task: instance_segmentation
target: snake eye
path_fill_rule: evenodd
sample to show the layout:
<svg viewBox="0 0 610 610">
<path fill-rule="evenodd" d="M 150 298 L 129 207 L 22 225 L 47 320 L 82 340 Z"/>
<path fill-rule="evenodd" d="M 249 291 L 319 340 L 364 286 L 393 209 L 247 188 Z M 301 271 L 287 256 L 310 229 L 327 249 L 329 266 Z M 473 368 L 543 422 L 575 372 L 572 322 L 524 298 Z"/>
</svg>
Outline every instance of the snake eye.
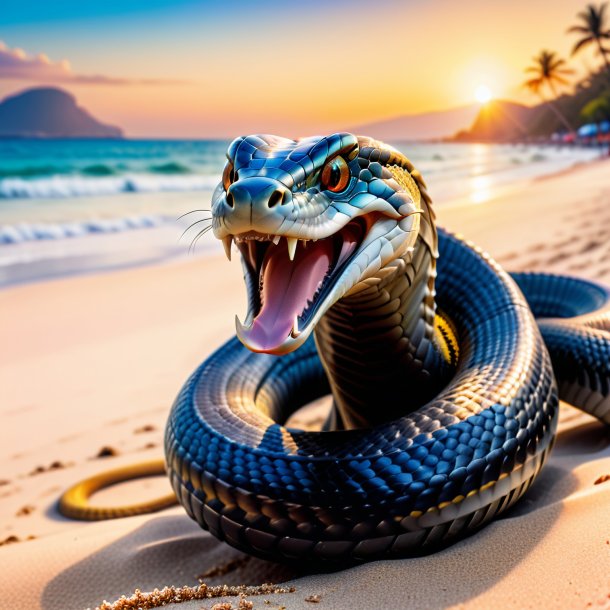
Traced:
<svg viewBox="0 0 610 610">
<path fill-rule="evenodd" d="M 321 186 L 325 189 L 335 193 L 343 191 L 349 183 L 350 173 L 347 163 L 343 157 L 337 156 L 326 164 L 322 170 L 321 177 Z"/>
<path fill-rule="evenodd" d="M 224 169 L 222 179 L 224 189 L 227 191 L 231 184 L 237 180 L 237 172 L 234 168 L 234 164 L 229 160 Z"/>
</svg>

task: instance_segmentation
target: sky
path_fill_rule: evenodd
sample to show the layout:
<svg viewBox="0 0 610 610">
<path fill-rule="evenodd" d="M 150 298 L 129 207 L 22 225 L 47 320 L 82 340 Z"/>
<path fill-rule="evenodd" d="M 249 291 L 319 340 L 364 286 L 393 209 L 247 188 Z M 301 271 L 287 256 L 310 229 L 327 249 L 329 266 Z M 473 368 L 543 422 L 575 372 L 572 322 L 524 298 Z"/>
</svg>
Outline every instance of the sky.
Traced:
<svg viewBox="0 0 610 610">
<path fill-rule="evenodd" d="M 586 4 L 583 0 L 262 0 L 187 1 L 179 0 L 87 0 L 3 2 L 0 29 L 0 98 L 31 86 L 52 85 L 66 89 L 99 120 L 122 127 L 130 137 L 232 137 L 242 133 L 263 132 L 297 136 L 348 129 L 380 119 L 445 109 L 475 103 L 475 91 L 483 84 L 495 97 L 529 103 L 536 102 L 520 86 L 531 57 L 547 47 L 567 58 L 575 38 L 565 32 Z M 598 59 L 589 51 L 569 60 L 578 75 L 598 65 Z"/>
</svg>

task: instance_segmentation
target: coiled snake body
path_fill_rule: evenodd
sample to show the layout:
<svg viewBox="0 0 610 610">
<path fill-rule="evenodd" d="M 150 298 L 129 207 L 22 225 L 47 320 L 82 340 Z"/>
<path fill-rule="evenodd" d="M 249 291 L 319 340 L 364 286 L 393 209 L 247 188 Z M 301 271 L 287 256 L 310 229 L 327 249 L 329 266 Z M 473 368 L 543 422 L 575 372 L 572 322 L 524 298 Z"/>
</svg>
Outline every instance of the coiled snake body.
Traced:
<svg viewBox="0 0 610 610">
<path fill-rule="evenodd" d="M 241 254 L 249 304 L 245 323 L 237 322 L 237 335 L 205 361 L 182 388 L 169 417 L 165 441 L 167 469 L 176 495 L 190 516 L 217 537 L 242 550 L 271 559 L 355 561 L 425 552 L 476 530 L 517 501 L 534 480 L 552 447 L 558 416 L 558 396 L 610 424 L 610 295 L 606 288 L 584 280 L 541 274 L 507 274 L 489 257 L 459 237 L 437 230 L 423 179 L 401 152 L 375 140 L 344 133 L 295 141 L 269 136 L 240 137 L 231 144 L 223 179 L 213 196 L 213 231 L 229 251 L 234 240 Z M 282 425 L 296 409 L 331 392 L 334 408 L 322 432 L 310 432 Z"/>
</svg>

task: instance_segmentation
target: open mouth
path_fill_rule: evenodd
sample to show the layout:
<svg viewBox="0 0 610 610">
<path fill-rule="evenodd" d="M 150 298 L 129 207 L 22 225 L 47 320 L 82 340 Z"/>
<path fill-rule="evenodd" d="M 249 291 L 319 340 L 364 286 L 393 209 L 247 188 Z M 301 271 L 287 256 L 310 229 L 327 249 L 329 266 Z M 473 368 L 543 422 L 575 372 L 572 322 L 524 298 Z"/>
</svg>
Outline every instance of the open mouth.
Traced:
<svg viewBox="0 0 610 610">
<path fill-rule="evenodd" d="M 250 287 L 250 310 L 245 325 L 238 328 L 240 339 L 253 351 L 274 352 L 291 337 L 297 338 L 314 317 L 338 278 L 355 254 L 362 243 L 372 220 L 360 217 L 351 221 L 337 233 L 324 239 L 306 240 L 259 234 L 252 232 L 236 235 L 235 242 L 246 264 Z"/>
</svg>

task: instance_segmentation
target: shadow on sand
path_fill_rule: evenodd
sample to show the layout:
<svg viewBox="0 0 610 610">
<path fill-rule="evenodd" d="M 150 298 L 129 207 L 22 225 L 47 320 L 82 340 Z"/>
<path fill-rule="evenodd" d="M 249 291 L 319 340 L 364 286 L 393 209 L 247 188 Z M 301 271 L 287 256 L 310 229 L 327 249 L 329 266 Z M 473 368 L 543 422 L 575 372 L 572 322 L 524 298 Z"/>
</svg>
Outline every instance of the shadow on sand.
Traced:
<svg viewBox="0 0 610 610">
<path fill-rule="evenodd" d="M 577 482 L 571 471 L 575 461 L 588 461 L 593 453 L 608 444 L 608 433 L 604 426 L 591 423 L 563 433 L 549 462 L 525 497 L 505 515 L 475 535 L 448 548 L 428 556 L 407 559 L 379 561 L 333 572 L 309 573 L 247 556 L 218 541 L 183 515 L 152 516 L 144 525 L 60 573 L 45 587 L 41 602 L 44 610 L 67 610 L 65 592 L 70 591 L 70 602 L 78 609 L 97 606 L 104 598 L 110 601 L 132 593 L 135 588 L 150 590 L 168 585 L 197 584 L 197 577 L 218 567 L 230 565 L 222 574 L 204 576 L 208 584 L 257 584 L 292 580 L 298 591 L 342 592 L 347 607 L 358 600 L 358 588 L 354 583 L 366 586 L 367 596 L 376 595 L 379 600 L 395 595 L 394 600 L 403 600 L 397 607 L 417 606 L 425 599 L 427 608 L 436 608 L 435 592 L 442 592 L 443 605 L 465 602 L 495 585 L 530 554 L 551 528 L 561 513 L 563 500 L 575 490 Z M 288 608 L 302 608 L 303 594 L 282 598 Z"/>
</svg>

